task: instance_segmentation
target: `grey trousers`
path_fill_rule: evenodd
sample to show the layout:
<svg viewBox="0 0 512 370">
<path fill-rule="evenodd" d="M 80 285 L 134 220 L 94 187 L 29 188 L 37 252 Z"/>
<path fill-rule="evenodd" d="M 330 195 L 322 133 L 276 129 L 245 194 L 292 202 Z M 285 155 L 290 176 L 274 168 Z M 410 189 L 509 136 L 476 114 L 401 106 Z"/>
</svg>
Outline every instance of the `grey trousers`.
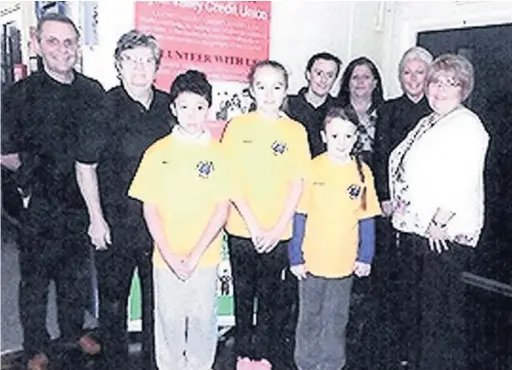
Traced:
<svg viewBox="0 0 512 370">
<path fill-rule="evenodd" d="M 217 267 L 198 267 L 189 279 L 185 281 L 180 281 L 169 268 L 154 267 L 155 309 L 155 347 L 157 367 L 161 370 L 210 370 L 214 363 L 217 341 L 217 297 L 216 293 L 217 275 Z"/>
<path fill-rule="evenodd" d="M 349 317 L 350 294 L 353 280 L 352 276 L 341 278 L 327 278 L 319 277 L 308 274 L 307 278 L 299 282 L 299 314 L 296 335 L 295 361 L 300 370 L 339 370 L 346 364 L 345 341 L 346 343 L 345 332 Z"/>
</svg>

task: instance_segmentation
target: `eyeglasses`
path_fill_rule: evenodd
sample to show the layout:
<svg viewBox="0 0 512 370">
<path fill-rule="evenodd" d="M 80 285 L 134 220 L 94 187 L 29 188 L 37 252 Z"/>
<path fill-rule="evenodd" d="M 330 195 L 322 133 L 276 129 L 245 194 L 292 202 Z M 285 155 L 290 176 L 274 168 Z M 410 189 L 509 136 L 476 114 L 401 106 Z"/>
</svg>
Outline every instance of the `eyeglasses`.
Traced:
<svg viewBox="0 0 512 370">
<path fill-rule="evenodd" d="M 454 79 L 452 78 L 441 78 L 437 77 L 439 78 L 434 78 L 430 81 L 429 85 L 438 87 L 438 88 L 442 87 L 451 88 L 451 89 L 456 88 L 461 86 L 461 84 Z"/>
<path fill-rule="evenodd" d="M 134 65 L 140 64 L 145 65 L 153 65 L 157 62 L 156 61 L 154 57 L 136 57 L 128 55 L 122 55 L 121 60 L 127 63 Z"/>
<path fill-rule="evenodd" d="M 67 49 L 69 49 L 76 48 L 78 44 L 78 39 L 69 39 L 59 40 L 58 38 L 54 37 L 49 37 L 47 38 L 42 38 L 40 41 L 44 42 L 47 45 L 52 48 L 59 48 L 62 46 Z"/>
</svg>

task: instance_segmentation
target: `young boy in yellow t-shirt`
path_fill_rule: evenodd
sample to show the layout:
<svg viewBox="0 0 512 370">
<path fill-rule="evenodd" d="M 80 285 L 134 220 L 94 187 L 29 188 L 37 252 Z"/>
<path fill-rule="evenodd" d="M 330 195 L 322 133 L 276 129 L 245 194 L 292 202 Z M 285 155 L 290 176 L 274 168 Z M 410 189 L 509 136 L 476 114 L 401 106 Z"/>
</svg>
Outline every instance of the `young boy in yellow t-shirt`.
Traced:
<svg viewBox="0 0 512 370">
<path fill-rule="evenodd" d="M 294 232 L 289 247 L 290 268 L 299 280 L 299 315 L 296 333 L 295 361 L 299 369 L 342 369 L 346 362 L 345 345 L 345 329 L 348 322 L 350 295 L 354 273 L 357 277 L 369 275 L 374 252 L 374 217 L 381 213 L 374 186 L 373 176 L 369 168 L 357 156 L 357 127 L 347 116 L 342 108 L 331 108 L 326 115 L 322 137 L 327 146 L 327 153 L 320 155 L 312 161 L 311 172 L 307 179 L 302 199 L 294 219 Z"/>
<path fill-rule="evenodd" d="M 156 142 L 145 153 L 129 190 L 129 195 L 144 202 L 144 218 L 156 245 L 154 256 L 155 330 L 155 348 L 157 365 L 160 370 L 210 370 L 214 361 L 217 340 L 216 305 L 217 266 L 220 262 L 222 237 L 220 232 L 227 219 L 233 183 L 227 161 L 220 148 L 220 144 L 213 140 L 205 125 L 207 114 L 212 102 L 212 87 L 202 72 L 188 71 L 176 77 L 170 89 L 170 107 L 178 122 L 170 135 Z"/>
</svg>

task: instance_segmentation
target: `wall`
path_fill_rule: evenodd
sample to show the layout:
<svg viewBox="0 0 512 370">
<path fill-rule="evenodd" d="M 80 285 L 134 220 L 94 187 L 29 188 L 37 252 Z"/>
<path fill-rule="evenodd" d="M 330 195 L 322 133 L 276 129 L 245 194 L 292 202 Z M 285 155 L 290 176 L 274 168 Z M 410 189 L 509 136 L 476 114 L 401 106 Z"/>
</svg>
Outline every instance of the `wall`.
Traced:
<svg viewBox="0 0 512 370">
<path fill-rule="evenodd" d="M 455 28 L 512 22 L 512 3 L 495 1 L 466 1 L 420 2 L 398 1 L 393 2 L 375 1 L 363 2 L 349 1 L 333 2 L 313 0 L 314 1 L 294 2 L 292 7 L 288 1 L 276 1 L 272 3 L 271 40 L 270 53 L 271 57 L 280 61 L 288 68 L 291 76 L 290 91 L 295 93 L 304 83 L 304 67 L 308 59 L 313 53 L 323 50 L 329 51 L 339 56 L 346 65 L 352 58 L 362 55 L 370 57 L 378 65 L 383 77 L 385 95 L 389 97 L 396 96 L 401 93 L 396 70 L 401 55 L 407 48 L 415 44 L 416 33 L 420 31 L 449 28 Z M 121 7 L 118 2 L 103 1 L 99 3 L 99 20 L 98 29 L 101 45 L 83 48 L 83 72 L 99 80 L 107 88 L 114 86 L 117 82 L 112 56 L 117 39 L 121 34 L 134 27 L 134 1 L 125 1 Z M 0 11 L 20 2 L 23 14 L 22 41 L 27 45 L 29 26 L 35 24 L 33 2 L 21 2 L 8 1 L 0 3 Z M 77 1 L 70 1 L 71 9 L 76 5 Z M 28 54 L 24 53 L 24 61 L 28 59 Z M 76 13 L 71 16 L 76 20 Z"/>
<path fill-rule="evenodd" d="M 401 56 L 406 49 L 415 44 L 417 33 L 422 31 L 471 27 L 512 22 L 512 2 L 490 1 L 476 1 L 410 2 L 393 2 L 391 7 L 387 11 L 382 53 L 382 62 L 381 69 L 383 73 L 384 89 L 387 96 L 399 96 L 401 92 L 397 76 L 397 67 Z"/>
<path fill-rule="evenodd" d="M 379 65 L 381 61 L 381 32 L 376 31 L 377 15 L 380 8 L 380 2 L 355 2 L 351 1 L 335 2 L 296 2 L 292 8 L 287 2 L 276 2 L 272 4 L 271 42 L 270 57 L 283 63 L 288 69 L 290 73 L 290 91 L 295 92 L 305 84 L 304 75 L 304 69 L 308 59 L 312 54 L 322 51 L 328 51 L 340 57 L 345 66 L 355 57 L 365 55 L 374 60 Z"/>
<path fill-rule="evenodd" d="M 84 73 L 100 81 L 104 86 L 107 89 L 118 84 L 113 56 L 117 41 L 122 34 L 134 28 L 134 1 L 125 1 L 121 7 L 117 1 L 100 1 L 98 7 L 98 29 L 99 45 L 91 47 L 83 47 L 83 69 Z"/>
<path fill-rule="evenodd" d="M 270 57 L 284 63 L 290 73 L 290 91 L 295 93 L 304 83 L 304 68 L 309 57 L 319 51 L 329 51 L 339 56 L 345 64 L 353 57 L 365 54 L 380 64 L 382 55 L 381 48 L 383 33 L 376 31 L 377 17 L 381 2 L 356 2 L 352 1 L 336 2 L 311 1 L 307 2 L 296 2 L 292 8 L 289 2 L 272 2 Z M 84 72 L 100 81 L 107 89 L 117 83 L 112 57 L 116 42 L 120 35 L 134 26 L 134 4 L 121 7 L 114 2 L 99 2 L 99 35 L 101 45 L 91 48 L 84 48 Z"/>
</svg>

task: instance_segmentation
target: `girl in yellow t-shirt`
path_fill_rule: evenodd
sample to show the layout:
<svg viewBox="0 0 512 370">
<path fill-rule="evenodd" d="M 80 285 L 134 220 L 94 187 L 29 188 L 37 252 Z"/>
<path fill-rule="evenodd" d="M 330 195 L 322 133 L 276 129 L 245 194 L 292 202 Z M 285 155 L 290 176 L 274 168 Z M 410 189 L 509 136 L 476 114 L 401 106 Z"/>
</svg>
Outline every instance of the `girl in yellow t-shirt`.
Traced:
<svg viewBox="0 0 512 370">
<path fill-rule="evenodd" d="M 323 140 L 327 145 L 327 152 L 317 157 L 312 161 L 311 170 L 306 182 L 303 196 L 298 211 L 294 217 L 294 234 L 289 246 L 291 270 L 299 280 L 299 315 L 296 333 L 295 361 L 300 369 L 313 369 L 320 365 L 327 369 L 341 369 L 345 364 L 345 329 L 348 322 L 350 294 L 354 275 L 359 276 L 369 276 L 374 252 L 374 217 L 381 213 L 374 186 L 373 176 L 368 166 L 360 161 L 358 154 L 358 127 L 341 108 L 331 108 L 326 115 L 324 129 L 321 134 Z"/>
<path fill-rule="evenodd" d="M 288 267 L 287 244 L 292 234 L 292 219 L 302 192 L 303 182 L 310 160 L 307 136 L 302 125 L 286 116 L 281 110 L 288 86 L 288 75 L 282 64 L 267 60 L 254 65 L 249 75 L 250 89 L 256 105 L 255 111 L 235 118 L 228 123 L 222 143 L 234 165 L 237 178 L 242 186 L 243 196 L 234 202 L 236 207 L 230 213 L 226 227 L 233 275 L 235 310 L 237 369 L 270 369 L 282 355 L 278 352 L 283 346 L 279 336 L 283 322 L 279 315 L 287 309 L 284 276 Z M 253 316 L 256 310 L 257 322 L 253 329 Z"/>
</svg>

